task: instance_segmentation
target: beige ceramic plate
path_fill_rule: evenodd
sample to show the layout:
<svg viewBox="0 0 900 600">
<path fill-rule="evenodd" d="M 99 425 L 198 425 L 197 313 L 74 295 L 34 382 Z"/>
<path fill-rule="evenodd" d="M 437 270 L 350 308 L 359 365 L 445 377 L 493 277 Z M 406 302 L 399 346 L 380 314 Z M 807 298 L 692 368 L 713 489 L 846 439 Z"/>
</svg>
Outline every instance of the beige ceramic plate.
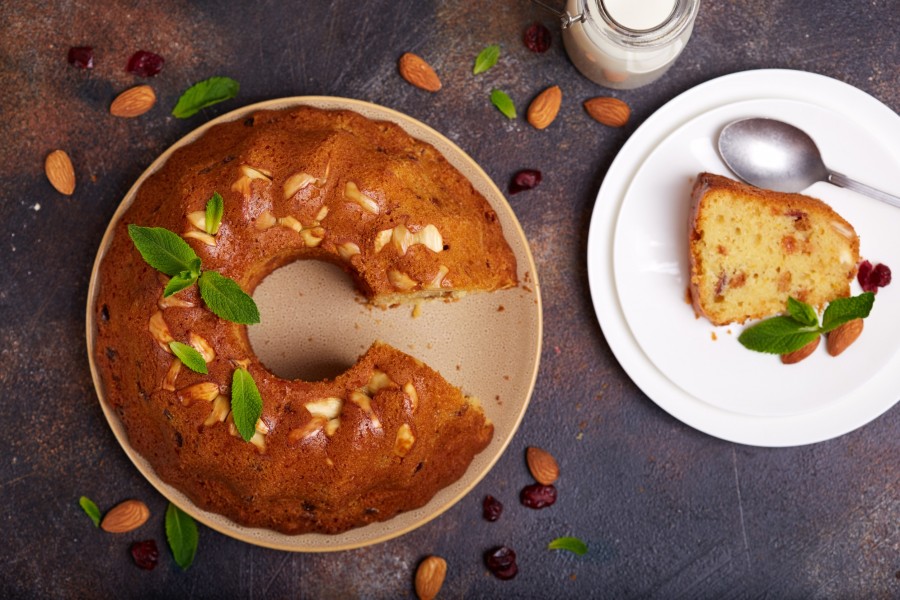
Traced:
<svg viewBox="0 0 900 600">
<path fill-rule="evenodd" d="M 454 143 L 424 124 L 398 112 L 362 101 L 328 97 L 298 97 L 268 101 L 245 107 L 208 122 L 173 145 L 146 170 L 123 199 L 102 240 L 91 277 L 87 311 L 87 342 L 92 374 L 103 411 L 120 444 L 138 469 L 164 496 L 204 524 L 220 532 L 249 543 L 282 550 L 316 552 L 344 550 L 369 545 L 393 538 L 433 520 L 467 494 L 488 472 L 506 448 L 521 421 L 534 388 L 541 349 L 542 324 L 541 303 L 535 267 L 524 233 L 504 196 L 482 169 Z M 215 124 L 241 118 L 257 110 L 286 108 L 304 104 L 325 109 L 350 109 L 372 119 L 395 122 L 414 137 L 433 145 L 485 196 L 498 215 L 506 237 L 518 261 L 519 288 L 488 294 L 473 294 L 457 302 L 425 302 L 416 318 L 412 306 L 383 310 L 365 307 L 348 277 L 334 267 L 315 261 L 301 261 L 275 271 L 253 292 L 261 312 L 262 324 L 251 327 L 248 335 L 259 358 L 279 376 L 311 379 L 334 375 L 350 365 L 378 338 L 426 362 L 467 394 L 479 397 L 496 430 L 490 446 L 476 457 L 462 478 L 436 495 L 426 506 L 385 521 L 336 535 L 309 534 L 290 536 L 267 530 L 242 527 L 219 515 L 198 509 L 183 493 L 161 481 L 147 461 L 132 449 L 121 421 L 108 405 L 93 357 L 95 329 L 93 305 L 97 294 L 97 268 L 111 241 L 113 229 L 146 178 L 162 166 L 174 150 L 194 141 Z"/>
</svg>

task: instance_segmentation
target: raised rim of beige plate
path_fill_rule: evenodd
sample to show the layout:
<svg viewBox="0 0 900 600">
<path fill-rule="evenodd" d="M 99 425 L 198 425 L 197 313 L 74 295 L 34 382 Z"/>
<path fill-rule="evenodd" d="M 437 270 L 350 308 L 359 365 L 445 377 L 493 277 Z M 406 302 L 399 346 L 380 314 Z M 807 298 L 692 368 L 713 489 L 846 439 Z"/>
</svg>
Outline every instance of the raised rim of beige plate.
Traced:
<svg viewBox="0 0 900 600">
<path fill-rule="evenodd" d="M 516 432 L 531 398 L 537 377 L 542 341 L 542 306 L 535 264 L 522 228 L 503 194 L 479 165 L 453 142 L 427 125 L 400 112 L 361 100 L 322 96 L 302 96 L 269 100 L 240 108 L 211 120 L 180 139 L 155 160 L 137 180 L 125 196 L 111 220 L 99 247 L 91 275 L 88 296 L 86 326 L 88 353 L 93 382 L 103 411 L 120 445 L 139 471 L 164 497 L 208 527 L 226 535 L 252 544 L 280 550 L 306 552 L 325 552 L 347 550 L 372 545 L 398 537 L 431 521 L 456 504 L 480 482 L 500 458 Z M 94 359 L 95 326 L 93 306 L 97 296 L 97 274 L 100 263 L 112 239 L 114 226 L 134 199 L 137 190 L 149 175 L 158 170 L 175 150 L 193 142 L 215 125 L 240 118 L 259 110 L 288 108 L 303 105 L 334 110 L 351 110 L 372 119 L 389 121 L 400 125 L 407 133 L 436 147 L 453 166 L 460 170 L 485 197 L 498 215 L 506 237 L 518 260 L 520 284 L 518 288 L 497 293 L 502 302 L 524 316 L 525 326 L 520 322 L 514 324 L 514 333 L 525 337 L 510 341 L 515 345 L 523 344 L 525 357 L 512 376 L 495 375 L 500 385 L 515 392 L 502 403 L 483 400 L 488 417 L 494 422 L 495 432 L 490 445 L 477 456 L 461 479 L 442 490 L 424 507 L 397 515 L 391 519 L 335 535 L 315 534 L 287 535 L 268 530 L 243 527 L 220 515 L 199 509 L 182 493 L 159 478 L 147 461 L 131 447 L 123 425 L 114 411 L 105 400 L 104 390 Z M 472 298 L 493 294 L 479 294 L 451 304 L 465 305 Z"/>
</svg>

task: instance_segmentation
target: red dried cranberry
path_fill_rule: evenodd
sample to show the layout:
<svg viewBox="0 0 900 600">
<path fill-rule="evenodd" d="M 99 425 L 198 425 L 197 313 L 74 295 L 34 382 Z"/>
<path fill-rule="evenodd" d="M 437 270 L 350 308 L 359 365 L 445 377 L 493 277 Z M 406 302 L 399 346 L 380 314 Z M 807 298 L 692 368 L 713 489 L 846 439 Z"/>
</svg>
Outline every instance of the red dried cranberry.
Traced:
<svg viewBox="0 0 900 600">
<path fill-rule="evenodd" d="M 542 181 L 542 174 L 539 170 L 529 169 L 524 169 L 515 174 L 509 184 L 509 192 L 511 195 L 523 191 L 531 189 L 537 186 Z"/>
<path fill-rule="evenodd" d="M 162 70 L 165 60 L 160 56 L 151 52 L 141 50 L 134 53 L 128 62 L 126 70 L 141 77 L 151 77 L 156 75 Z"/>
<path fill-rule="evenodd" d="M 884 287 L 890 284 L 892 278 L 890 269 L 887 265 L 879 264 L 875 266 L 871 275 L 869 281 L 878 287 Z"/>
<path fill-rule="evenodd" d="M 511 579 L 516 576 L 518 569 L 516 562 L 516 555 L 513 550 L 505 546 L 499 546 L 485 553 L 485 562 L 489 570 L 498 578 L 504 580 Z"/>
<path fill-rule="evenodd" d="M 872 272 L 874 267 L 868 260 L 864 260 L 859 264 L 857 277 L 858 281 L 865 291 L 869 291 L 867 288 L 869 278 Z"/>
<path fill-rule="evenodd" d="M 94 65 L 93 62 L 93 48 L 89 46 L 84 47 L 70 47 L 68 54 L 68 63 L 75 67 L 82 69 L 92 69 Z"/>
<path fill-rule="evenodd" d="M 501 515 L 503 508 L 503 504 L 490 495 L 487 495 L 483 502 L 483 515 L 484 519 L 490 522 L 494 522 L 498 520 Z"/>
<path fill-rule="evenodd" d="M 533 52 L 540 53 L 546 52 L 549 48 L 551 44 L 551 34 L 548 28 L 539 23 L 534 23 L 525 31 L 523 40 L 526 47 Z"/>
<path fill-rule="evenodd" d="M 881 264 L 874 266 L 866 260 L 859 264 L 857 279 L 864 291 L 869 292 L 877 293 L 878 288 L 887 286 L 891 281 L 891 270 L 887 265 Z"/>
<path fill-rule="evenodd" d="M 520 502 L 527 507 L 535 509 L 541 509 L 552 505 L 556 502 L 557 496 L 557 489 L 552 485 L 544 485 L 537 483 L 526 486 L 520 493 Z"/>
<path fill-rule="evenodd" d="M 146 570 L 151 570 L 157 565 L 159 555 L 157 546 L 154 539 L 139 542 L 135 542 L 131 545 L 130 550 L 134 561 L 137 566 Z"/>
</svg>

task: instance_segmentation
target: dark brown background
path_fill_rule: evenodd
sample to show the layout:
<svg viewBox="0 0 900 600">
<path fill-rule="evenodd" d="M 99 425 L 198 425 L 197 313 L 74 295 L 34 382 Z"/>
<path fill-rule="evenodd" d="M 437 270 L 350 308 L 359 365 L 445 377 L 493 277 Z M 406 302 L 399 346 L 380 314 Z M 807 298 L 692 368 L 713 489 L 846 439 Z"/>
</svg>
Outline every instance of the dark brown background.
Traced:
<svg viewBox="0 0 900 600">
<path fill-rule="evenodd" d="M 611 93 L 633 106 L 633 120 L 619 131 L 598 125 L 583 112 L 581 101 L 606 92 L 580 76 L 567 59 L 554 20 L 523 1 L 237 2 L 77 2 L 24 0 L 0 5 L 0 393 L 3 407 L 0 440 L 0 597 L 411 597 L 414 567 L 429 552 L 447 557 L 450 567 L 442 597 L 586 597 L 661 598 L 900 597 L 900 413 L 896 408 L 859 430 L 829 442 L 800 448 L 764 449 L 726 443 L 690 429 L 661 411 L 628 379 L 610 352 L 592 310 L 586 276 L 585 244 L 594 198 L 611 161 L 633 130 L 670 98 L 717 75 L 771 66 L 812 71 L 845 81 L 900 110 L 900 6 L 896 0 L 753 0 L 703 3 L 691 43 L 667 77 L 641 90 Z M 545 177 L 539 189 L 510 198 L 532 245 L 543 288 L 545 328 L 541 370 L 529 411 L 504 457 L 476 489 L 442 517 L 412 533 L 375 547 L 335 554 L 300 555 L 252 547 L 203 528 L 194 567 L 181 573 L 165 547 L 162 519 L 166 501 L 141 478 L 111 435 L 92 389 L 84 340 L 84 313 L 88 280 L 97 246 L 118 202 L 143 169 L 173 141 L 216 115 L 255 101 L 294 95 L 336 95 L 368 100 L 412 115 L 452 138 L 502 186 L 518 168 L 539 168 Z M 126 121 L 107 114 L 115 94 L 143 81 L 125 72 L 126 60 L 137 49 L 157 51 L 168 60 L 162 73 L 150 81 L 160 100 L 144 117 Z M 523 459 L 526 445 L 542 445 L 558 457 L 562 470 L 559 503 L 543 512 L 524 509 L 516 500 L 519 489 L 530 481 Z M 545 133 L 501 116 L 486 100 L 492 87 L 504 88 L 523 110 L 537 92 L 552 83 L 564 88 L 564 104 L 559 119 Z M 146 500 L 154 516 L 139 532 L 115 536 L 95 529 L 76 504 L 85 494 L 105 509 L 130 496 Z M 241 96 L 182 122 L 167 114 L 189 84 L 213 75 L 229 75 L 241 81 Z M 444 89 L 435 96 L 410 87 L 397 76 L 396 59 L 407 50 L 425 56 L 443 77 Z M 54 193 L 43 176 L 43 156 L 57 147 L 70 152 L 80 180 L 74 197 Z M 508 543 L 519 555 L 520 575 L 507 583 L 488 576 L 481 559 L 484 549 Z M 155 537 L 163 551 L 159 567 L 150 573 L 135 568 L 126 551 L 131 540 Z M 523 48 L 522 31 L 536 19 L 553 28 L 553 47 L 544 55 Z M 548 541 L 566 533 L 581 536 L 591 547 L 586 557 L 544 550 Z M 470 73 L 475 54 L 491 42 L 504 48 L 499 66 L 476 78 Z M 94 45 L 97 63 L 92 72 L 78 71 L 65 62 L 70 45 Z M 484 494 L 497 495 L 508 507 L 500 521 L 491 525 L 479 517 Z"/>
</svg>

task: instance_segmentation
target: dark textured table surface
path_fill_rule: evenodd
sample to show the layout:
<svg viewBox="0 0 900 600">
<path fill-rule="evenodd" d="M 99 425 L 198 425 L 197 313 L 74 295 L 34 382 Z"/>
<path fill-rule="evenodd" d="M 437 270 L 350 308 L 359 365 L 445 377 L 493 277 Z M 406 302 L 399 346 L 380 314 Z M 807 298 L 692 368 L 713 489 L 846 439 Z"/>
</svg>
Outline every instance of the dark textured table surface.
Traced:
<svg viewBox="0 0 900 600">
<path fill-rule="evenodd" d="M 138 1 L 77 2 L 21 0 L 0 4 L 0 388 L 4 426 L 0 435 L 0 597 L 237 597 L 382 598 L 413 597 L 413 570 L 428 553 L 447 557 L 450 571 L 440 597 L 900 598 L 900 412 L 896 408 L 852 433 L 817 445 L 777 449 L 748 447 L 719 440 L 685 426 L 655 406 L 626 376 L 607 345 L 592 309 L 586 275 L 586 240 L 594 200 L 609 164 L 636 127 L 671 98 L 718 75 L 758 68 L 790 68 L 823 74 L 865 90 L 895 111 L 900 110 L 900 7 L 897 0 L 703 2 L 691 43 L 665 78 L 635 91 L 609 92 L 581 77 L 566 57 L 555 21 L 523 0 L 490 2 L 405 0 L 284 2 Z M 539 168 L 545 175 L 540 187 L 509 200 L 531 243 L 543 289 L 544 348 L 537 385 L 522 426 L 498 464 L 470 494 L 440 518 L 400 538 L 372 547 L 333 554 L 292 554 L 251 546 L 202 527 L 197 560 L 182 573 L 164 547 L 163 517 L 166 502 L 128 461 L 106 423 L 92 387 L 84 340 L 84 313 L 90 271 L 101 236 L 124 193 L 158 154 L 184 134 L 215 116 L 255 101 L 293 95 L 335 95 L 371 101 L 407 113 L 446 134 L 471 155 L 502 188 L 518 168 Z M 123 69 L 130 54 L 139 49 L 158 51 L 167 61 L 162 73 L 150 81 L 160 102 L 145 116 L 128 120 L 110 117 L 107 107 L 118 92 L 143 81 Z M 518 490 L 531 481 L 524 462 L 524 448 L 541 445 L 558 457 L 562 472 L 558 504 L 535 512 L 517 504 Z M 545 132 L 503 117 L 486 100 L 492 87 L 505 89 L 523 110 L 538 91 L 554 83 L 564 88 L 564 103 L 558 120 Z M 80 495 L 91 496 L 104 509 L 129 496 L 144 499 L 153 511 L 149 523 L 133 534 L 111 535 L 94 528 L 76 504 Z M 240 80 L 240 96 L 184 121 L 168 113 L 187 85 L 217 74 Z M 407 50 L 426 57 L 442 76 L 445 88 L 434 96 L 405 84 L 397 74 L 397 58 Z M 584 99 L 607 94 L 623 99 L 634 109 L 629 125 L 615 130 L 592 121 L 580 106 Z M 43 157 L 57 147 L 71 153 L 79 184 L 71 198 L 56 193 L 43 177 Z M 520 574 L 506 583 L 489 575 L 480 558 L 485 549 L 505 543 L 518 552 Z M 130 541 L 152 537 L 161 544 L 161 563 L 152 573 L 135 568 L 127 552 Z M 552 48 L 545 54 L 532 54 L 522 45 L 522 31 L 537 19 L 553 29 Z M 496 42 L 503 48 L 499 65 L 477 79 L 471 75 L 472 60 L 482 48 Z M 584 556 L 545 550 L 548 540 L 567 533 L 585 539 L 591 550 Z M 91 72 L 76 70 L 65 62 L 69 46 L 93 45 L 97 63 Z M 479 504 L 486 493 L 504 499 L 508 509 L 496 524 L 482 521 Z"/>
</svg>

